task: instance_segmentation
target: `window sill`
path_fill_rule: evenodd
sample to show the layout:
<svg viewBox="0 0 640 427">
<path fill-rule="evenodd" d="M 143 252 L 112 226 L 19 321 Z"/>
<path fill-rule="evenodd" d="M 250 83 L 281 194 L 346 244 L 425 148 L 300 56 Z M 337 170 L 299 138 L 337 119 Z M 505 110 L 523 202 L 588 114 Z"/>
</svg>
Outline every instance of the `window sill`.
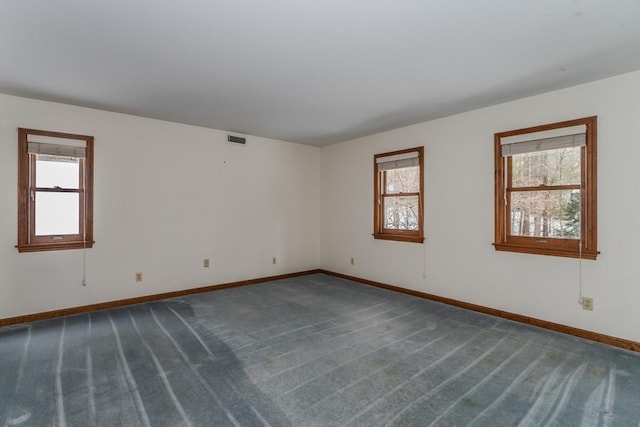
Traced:
<svg viewBox="0 0 640 427">
<path fill-rule="evenodd" d="M 17 248 L 19 253 L 49 251 L 62 250 L 92 248 L 94 241 L 90 242 L 74 241 L 76 242 L 52 243 L 43 243 L 23 245 L 16 245 L 15 247 Z"/>
<path fill-rule="evenodd" d="M 502 251 L 543 255 L 576 258 L 591 260 L 595 260 L 599 252 L 595 251 L 584 251 L 580 252 L 575 250 L 560 249 L 524 246 L 502 243 L 494 243 L 493 245 L 497 251 Z"/>
<path fill-rule="evenodd" d="M 378 233 L 374 233 L 373 236 L 376 239 L 386 240 L 399 241 L 417 243 L 423 243 L 425 237 L 419 236 L 405 235 L 383 234 Z"/>
</svg>

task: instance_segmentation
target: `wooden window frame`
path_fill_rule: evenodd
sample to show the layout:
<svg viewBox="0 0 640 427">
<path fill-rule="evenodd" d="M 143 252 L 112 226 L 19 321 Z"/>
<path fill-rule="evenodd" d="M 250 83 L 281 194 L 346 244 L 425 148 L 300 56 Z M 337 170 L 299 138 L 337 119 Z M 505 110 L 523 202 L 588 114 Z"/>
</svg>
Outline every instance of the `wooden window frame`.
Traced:
<svg viewBox="0 0 640 427">
<path fill-rule="evenodd" d="M 93 244 L 93 150 L 94 137 L 90 136 L 48 131 L 32 129 L 18 128 L 18 243 L 16 247 L 20 253 L 58 250 L 92 248 Z M 86 158 L 80 158 L 79 176 L 79 189 L 39 188 L 35 186 L 37 172 L 35 167 L 36 155 L 28 152 L 28 139 L 30 135 L 43 136 L 49 138 L 56 138 L 85 141 Z M 71 235 L 57 235 L 35 236 L 35 198 L 31 196 L 34 191 L 43 192 L 66 193 L 79 193 L 79 233 Z"/>
<path fill-rule="evenodd" d="M 595 260 L 599 253 L 597 249 L 597 116 L 583 118 L 497 133 L 494 136 L 495 188 L 495 237 L 494 248 L 499 251 L 505 251 Z M 512 136 L 571 127 L 581 125 L 586 125 L 586 145 L 581 148 L 581 182 L 579 186 L 581 193 L 581 223 L 581 239 L 546 238 L 525 236 L 514 236 L 510 234 L 511 227 L 510 220 L 510 192 L 549 189 L 575 189 L 574 186 L 565 186 L 510 189 L 512 156 L 502 157 L 501 139 Z"/>
<path fill-rule="evenodd" d="M 424 202 L 424 147 L 417 147 L 413 148 L 405 149 L 389 152 L 374 155 L 373 165 L 374 171 L 374 228 L 373 237 L 377 239 L 419 243 L 423 243 L 424 239 L 424 224 L 423 220 Z M 381 157 L 386 157 L 409 153 L 418 151 L 419 175 L 420 173 L 419 186 L 419 193 L 386 193 L 385 178 L 386 171 L 379 171 L 378 166 L 377 159 Z M 383 201 L 384 197 L 392 197 L 395 196 L 418 196 L 418 203 L 419 211 L 417 216 L 418 230 L 404 230 L 388 229 L 384 227 L 384 205 Z"/>
</svg>

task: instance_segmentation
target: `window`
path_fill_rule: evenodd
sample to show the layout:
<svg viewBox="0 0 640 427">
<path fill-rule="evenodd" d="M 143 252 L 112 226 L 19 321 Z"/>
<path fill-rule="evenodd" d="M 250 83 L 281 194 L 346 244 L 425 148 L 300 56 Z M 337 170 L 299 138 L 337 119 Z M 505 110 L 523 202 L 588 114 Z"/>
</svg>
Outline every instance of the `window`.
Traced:
<svg viewBox="0 0 640 427">
<path fill-rule="evenodd" d="M 68 249 L 90 248 L 93 244 L 93 136 L 87 136 L 20 128 L 18 132 L 19 160 L 18 213 L 18 252 L 28 252 Z"/>
<path fill-rule="evenodd" d="M 495 134 L 495 250 L 591 259 L 597 259 L 596 154 L 596 116 Z"/>
<path fill-rule="evenodd" d="M 374 155 L 374 238 L 379 239 L 393 240 L 422 243 L 424 239 L 423 225 L 423 147 L 414 148 Z"/>
</svg>

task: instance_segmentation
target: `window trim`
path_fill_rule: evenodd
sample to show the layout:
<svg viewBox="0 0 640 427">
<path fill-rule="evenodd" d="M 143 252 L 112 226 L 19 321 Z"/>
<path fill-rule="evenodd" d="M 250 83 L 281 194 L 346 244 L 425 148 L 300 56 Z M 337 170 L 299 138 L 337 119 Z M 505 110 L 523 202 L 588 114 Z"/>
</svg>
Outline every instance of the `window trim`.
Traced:
<svg viewBox="0 0 640 427">
<path fill-rule="evenodd" d="M 374 213 L 373 218 L 374 228 L 373 237 L 377 239 L 419 243 L 424 243 L 424 147 L 414 147 L 385 153 L 375 154 L 373 159 L 374 187 Z M 419 210 L 417 219 L 418 223 L 418 230 L 401 230 L 385 229 L 383 223 L 384 219 L 382 199 L 383 199 L 382 185 L 384 181 L 380 179 L 380 174 L 386 171 L 379 171 L 378 166 L 377 159 L 383 157 L 388 157 L 412 152 L 418 152 L 418 162 L 420 178 L 419 186 L 418 203 Z M 416 195 L 416 193 L 405 193 L 408 195 Z"/>
<path fill-rule="evenodd" d="M 573 120 L 559 122 L 498 133 L 494 134 L 495 192 L 495 240 L 493 244 L 496 250 L 514 252 L 586 259 L 595 260 L 599 253 L 597 249 L 597 115 Z M 523 236 L 512 236 L 509 232 L 509 211 L 506 180 L 511 178 L 511 173 L 507 179 L 505 175 L 505 162 L 510 173 L 511 161 L 511 156 L 502 157 L 501 138 L 571 127 L 580 125 L 586 125 L 586 145 L 581 148 L 581 239 L 546 238 Z"/>
<path fill-rule="evenodd" d="M 92 248 L 93 244 L 93 151 L 94 136 L 90 136 L 23 128 L 18 128 L 18 243 L 16 247 L 19 253 L 58 250 Z M 84 170 L 84 176 L 80 178 L 80 186 L 84 187 L 79 190 L 80 215 L 79 219 L 80 223 L 79 234 L 73 235 L 56 236 L 55 242 L 50 242 L 54 236 L 34 236 L 35 222 L 34 204 L 30 198 L 31 184 L 35 184 L 35 171 L 32 166 L 35 162 L 34 156 L 28 153 L 28 135 L 36 135 L 51 138 L 58 138 L 84 141 L 86 145 L 86 157 L 81 160 L 80 174 Z"/>
</svg>

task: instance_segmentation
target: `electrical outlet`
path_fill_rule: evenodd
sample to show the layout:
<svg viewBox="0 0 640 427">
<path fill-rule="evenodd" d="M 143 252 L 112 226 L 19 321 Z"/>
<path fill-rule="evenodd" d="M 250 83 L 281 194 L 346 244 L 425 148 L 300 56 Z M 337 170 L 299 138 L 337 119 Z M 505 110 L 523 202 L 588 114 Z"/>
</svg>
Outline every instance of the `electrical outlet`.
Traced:
<svg viewBox="0 0 640 427">
<path fill-rule="evenodd" d="M 587 297 L 582 297 L 582 308 L 585 310 L 593 311 L 593 298 Z"/>
<path fill-rule="evenodd" d="M 205 268 L 209 268 L 210 266 L 210 259 L 206 258 L 203 261 L 203 267 Z"/>
<path fill-rule="evenodd" d="M 272 259 L 272 264 L 276 264 L 277 263 L 277 259 L 278 258 L 274 257 Z"/>
<path fill-rule="evenodd" d="M 143 281 L 143 277 L 142 272 L 136 272 L 135 275 L 135 281 L 137 282 L 141 282 Z"/>
<path fill-rule="evenodd" d="M 355 260 L 354 257 L 351 257 L 350 260 L 350 264 L 353 265 L 355 264 Z"/>
</svg>

